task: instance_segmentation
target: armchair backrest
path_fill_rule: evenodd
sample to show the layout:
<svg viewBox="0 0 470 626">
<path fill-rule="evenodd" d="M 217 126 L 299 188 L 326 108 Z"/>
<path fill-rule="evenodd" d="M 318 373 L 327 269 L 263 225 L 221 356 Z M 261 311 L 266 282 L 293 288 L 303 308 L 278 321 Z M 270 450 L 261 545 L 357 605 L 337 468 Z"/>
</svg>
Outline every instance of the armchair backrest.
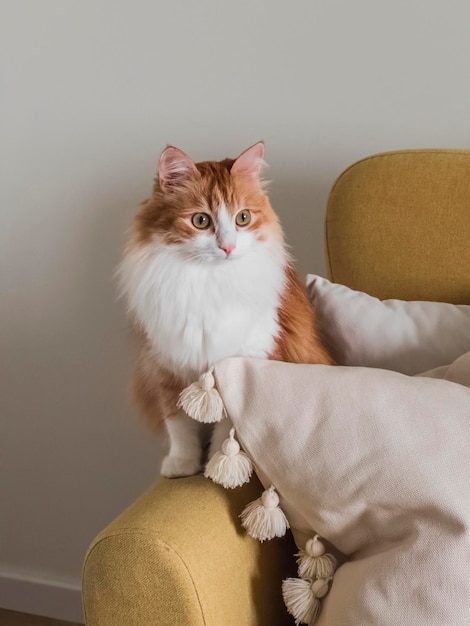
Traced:
<svg viewBox="0 0 470 626">
<path fill-rule="evenodd" d="M 326 243 L 328 270 L 332 280 L 383 299 L 428 300 L 470 304 L 470 150 L 405 150 L 374 155 L 357 162 L 340 175 L 330 192 L 326 220 Z"/>
</svg>

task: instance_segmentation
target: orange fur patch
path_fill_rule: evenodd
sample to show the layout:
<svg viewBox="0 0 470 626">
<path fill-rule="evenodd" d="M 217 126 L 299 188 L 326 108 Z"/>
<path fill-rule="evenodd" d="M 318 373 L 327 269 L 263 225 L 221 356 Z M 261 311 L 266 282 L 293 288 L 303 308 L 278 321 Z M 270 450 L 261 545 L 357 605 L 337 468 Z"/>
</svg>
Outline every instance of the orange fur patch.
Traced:
<svg viewBox="0 0 470 626">
<path fill-rule="evenodd" d="M 335 363 L 322 344 L 316 330 L 315 315 L 314 310 L 308 298 L 306 291 L 291 266 L 286 270 L 286 285 L 283 293 L 278 311 L 278 319 L 282 330 L 276 340 L 275 348 L 268 358 L 281 361 L 296 363 L 333 365 Z"/>
</svg>

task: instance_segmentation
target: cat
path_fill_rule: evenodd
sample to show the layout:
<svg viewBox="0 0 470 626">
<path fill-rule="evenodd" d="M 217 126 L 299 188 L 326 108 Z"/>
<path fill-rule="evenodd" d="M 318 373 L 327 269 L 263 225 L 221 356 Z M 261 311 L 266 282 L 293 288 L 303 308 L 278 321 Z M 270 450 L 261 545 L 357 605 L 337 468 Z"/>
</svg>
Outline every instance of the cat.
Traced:
<svg viewBox="0 0 470 626">
<path fill-rule="evenodd" d="M 180 392 L 213 364 L 226 357 L 237 356 L 265 358 L 291 362 L 334 364 L 316 332 L 314 312 L 303 287 L 295 273 L 293 261 L 287 250 L 279 221 L 270 204 L 261 175 L 264 164 L 264 142 L 258 142 L 233 159 L 195 163 L 177 147 L 167 146 L 160 155 L 152 196 L 143 202 L 135 220 L 120 268 L 120 281 L 142 343 L 134 378 L 134 396 L 140 410 L 158 430 L 165 425 L 169 439 L 169 451 L 162 461 L 161 474 L 168 477 L 193 475 L 201 470 L 203 453 L 201 426 L 176 408 Z M 230 427 L 229 419 L 215 426 L 210 446 L 209 457 L 221 447 Z"/>
</svg>

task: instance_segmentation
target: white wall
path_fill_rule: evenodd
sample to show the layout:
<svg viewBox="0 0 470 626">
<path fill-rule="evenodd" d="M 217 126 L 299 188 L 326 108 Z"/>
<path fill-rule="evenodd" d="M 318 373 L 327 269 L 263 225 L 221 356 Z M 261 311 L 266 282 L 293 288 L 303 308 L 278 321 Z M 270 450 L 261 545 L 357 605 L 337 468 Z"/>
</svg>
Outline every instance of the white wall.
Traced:
<svg viewBox="0 0 470 626">
<path fill-rule="evenodd" d="M 1 155 L 1 227 L 0 238 L 1 298 L 0 577 L 0 605 L 70 618 L 78 617 L 78 591 L 83 554 L 94 535 L 157 477 L 161 450 L 140 424 L 126 396 L 133 352 L 122 305 L 116 301 L 112 276 L 134 208 L 149 193 L 159 152 L 168 141 L 182 148 L 198 160 L 234 156 L 262 137 L 266 142 L 273 204 L 280 214 L 302 271 L 324 272 L 322 221 L 327 194 L 336 176 L 353 161 L 376 151 L 417 147 L 470 147 L 470 5 L 467 0 L 356 0 L 310 0 L 287 2 L 264 0 L 135 1 L 21 0 L 3 3 L 0 23 L 2 112 Z"/>
</svg>

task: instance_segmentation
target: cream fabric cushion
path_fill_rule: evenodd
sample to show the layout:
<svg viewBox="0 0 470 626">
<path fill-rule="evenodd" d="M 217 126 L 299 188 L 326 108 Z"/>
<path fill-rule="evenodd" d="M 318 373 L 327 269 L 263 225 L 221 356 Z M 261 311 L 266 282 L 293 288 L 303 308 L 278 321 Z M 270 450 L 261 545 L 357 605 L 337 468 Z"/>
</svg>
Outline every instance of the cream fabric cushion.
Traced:
<svg viewBox="0 0 470 626">
<path fill-rule="evenodd" d="M 315 308 L 318 322 L 326 344 L 337 362 L 342 365 L 349 365 L 384 368 L 412 375 L 450 363 L 460 355 L 470 349 L 470 306 L 437 302 L 389 300 L 382 301 L 378 299 L 315 275 L 308 275 L 307 286 L 310 299 Z"/>
<path fill-rule="evenodd" d="M 275 486 L 299 547 L 316 531 L 348 558 L 337 571 L 318 622 L 320 626 L 394 625 L 458 626 L 470 623 L 470 389 L 451 381 L 453 376 L 470 383 L 470 352 L 445 371 L 448 380 L 409 376 L 383 369 L 294 364 L 242 358 L 224 360 L 215 367 L 216 382 L 241 444 L 252 459 L 264 487 Z"/>
</svg>

